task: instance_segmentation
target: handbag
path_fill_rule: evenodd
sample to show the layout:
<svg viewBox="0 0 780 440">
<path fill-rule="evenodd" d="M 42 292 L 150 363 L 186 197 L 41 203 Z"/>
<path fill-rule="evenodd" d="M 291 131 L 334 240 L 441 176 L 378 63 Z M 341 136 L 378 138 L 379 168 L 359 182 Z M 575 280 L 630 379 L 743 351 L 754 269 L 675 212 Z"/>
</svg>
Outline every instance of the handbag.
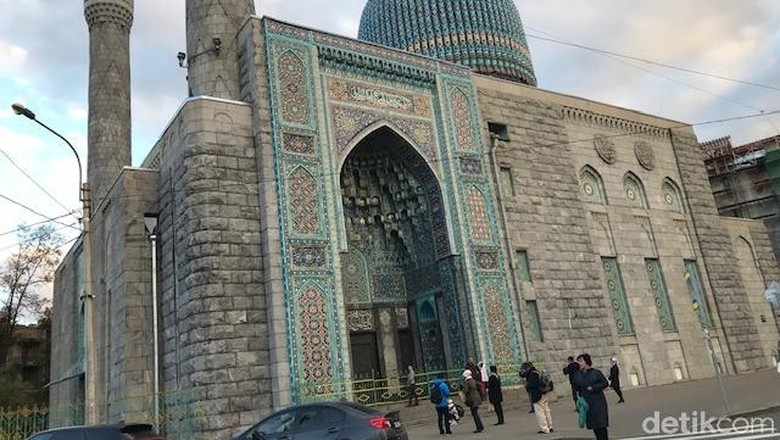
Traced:
<svg viewBox="0 0 780 440">
<path fill-rule="evenodd" d="M 580 428 L 586 428 L 587 420 L 587 414 L 589 410 L 589 406 L 586 400 L 582 396 L 578 396 L 576 404 L 577 409 L 578 413 L 578 424 Z"/>
</svg>

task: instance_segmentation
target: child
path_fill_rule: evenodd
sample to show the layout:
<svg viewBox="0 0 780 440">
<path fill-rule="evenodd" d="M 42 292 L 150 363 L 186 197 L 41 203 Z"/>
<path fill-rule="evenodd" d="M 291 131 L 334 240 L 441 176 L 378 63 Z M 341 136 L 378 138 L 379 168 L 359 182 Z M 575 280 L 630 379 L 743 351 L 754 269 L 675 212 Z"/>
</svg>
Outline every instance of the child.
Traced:
<svg viewBox="0 0 780 440">
<path fill-rule="evenodd" d="M 450 415 L 450 423 L 452 426 L 457 425 L 460 418 L 462 418 L 465 413 L 464 408 L 460 405 L 455 404 L 450 398 L 448 401 L 448 411 Z"/>
</svg>

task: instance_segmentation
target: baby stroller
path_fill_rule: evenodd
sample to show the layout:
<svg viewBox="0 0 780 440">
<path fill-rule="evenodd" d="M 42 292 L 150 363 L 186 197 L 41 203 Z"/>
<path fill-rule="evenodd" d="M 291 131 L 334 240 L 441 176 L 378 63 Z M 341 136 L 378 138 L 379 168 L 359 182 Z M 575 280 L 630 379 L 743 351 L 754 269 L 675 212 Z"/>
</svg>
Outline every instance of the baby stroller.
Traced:
<svg viewBox="0 0 780 440">
<path fill-rule="evenodd" d="M 453 403 L 452 399 L 448 399 L 448 410 L 450 417 L 450 425 L 453 426 L 457 425 L 459 420 L 464 416 L 465 412 L 463 406 Z"/>
</svg>

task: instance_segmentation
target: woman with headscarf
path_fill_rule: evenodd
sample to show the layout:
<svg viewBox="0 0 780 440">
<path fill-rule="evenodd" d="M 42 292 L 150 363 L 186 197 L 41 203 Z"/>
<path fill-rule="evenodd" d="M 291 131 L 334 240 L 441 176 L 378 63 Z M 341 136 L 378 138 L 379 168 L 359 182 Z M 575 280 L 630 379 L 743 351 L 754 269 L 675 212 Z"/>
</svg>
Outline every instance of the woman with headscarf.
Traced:
<svg viewBox="0 0 780 440">
<path fill-rule="evenodd" d="M 476 429 L 474 432 L 477 433 L 482 432 L 484 429 L 481 419 L 478 413 L 478 409 L 482 401 L 480 387 L 470 370 L 466 370 L 462 373 L 465 382 L 463 392 L 465 396 L 465 400 L 464 404 L 470 408 L 472 416 L 474 420 Z"/>
</svg>

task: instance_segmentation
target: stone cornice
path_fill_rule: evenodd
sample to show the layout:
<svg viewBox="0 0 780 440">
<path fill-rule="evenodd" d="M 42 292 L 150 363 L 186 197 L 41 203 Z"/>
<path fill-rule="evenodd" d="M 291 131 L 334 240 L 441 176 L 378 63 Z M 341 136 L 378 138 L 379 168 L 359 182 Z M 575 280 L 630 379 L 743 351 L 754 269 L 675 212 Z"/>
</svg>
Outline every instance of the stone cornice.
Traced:
<svg viewBox="0 0 780 440">
<path fill-rule="evenodd" d="M 597 127 L 602 127 L 611 130 L 618 130 L 631 134 L 642 135 L 655 138 L 661 138 L 666 139 L 669 135 L 668 129 L 648 124 L 633 121 L 612 116 L 602 114 L 578 108 L 563 106 L 562 109 L 564 120 L 571 121 L 583 125 Z"/>
<path fill-rule="evenodd" d="M 114 23 L 129 29 L 132 25 L 133 19 L 133 15 L 132 2 L 129 4 L 123 2 L 109 1 L 92 1 L 85 4 L 85 18 L 90 29 L 96 24 L 105 22 Z"/>
</svg>

